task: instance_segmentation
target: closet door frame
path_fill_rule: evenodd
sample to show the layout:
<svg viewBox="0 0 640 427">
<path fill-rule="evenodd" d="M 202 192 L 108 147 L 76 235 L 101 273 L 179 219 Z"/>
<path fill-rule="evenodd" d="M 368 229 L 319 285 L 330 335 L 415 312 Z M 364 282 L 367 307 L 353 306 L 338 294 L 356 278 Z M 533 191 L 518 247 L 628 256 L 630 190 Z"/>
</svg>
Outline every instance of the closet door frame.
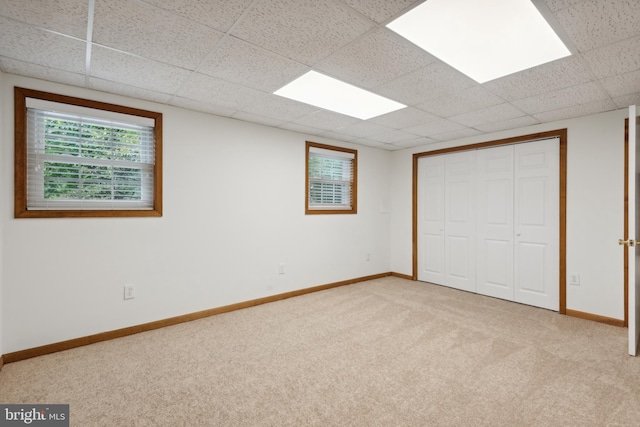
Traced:
<svg viewBox="0 0 640 427">
<path fill-rule="evenodd" d="M 418 271 L 418 159 L 422 157 L 455 152 L 512 144 L 557 137 L 559 141 L 559 154 L 560 158 L 559 169 L 559 267 L 559 314 L 566 314 L 566 217 L 567 183 L 567 129 L 561 129 L 492 141 L 413 154 L 412 236 L 413 257 L 412 262 L 412 279 L 417 281 Z"/>
</svg>

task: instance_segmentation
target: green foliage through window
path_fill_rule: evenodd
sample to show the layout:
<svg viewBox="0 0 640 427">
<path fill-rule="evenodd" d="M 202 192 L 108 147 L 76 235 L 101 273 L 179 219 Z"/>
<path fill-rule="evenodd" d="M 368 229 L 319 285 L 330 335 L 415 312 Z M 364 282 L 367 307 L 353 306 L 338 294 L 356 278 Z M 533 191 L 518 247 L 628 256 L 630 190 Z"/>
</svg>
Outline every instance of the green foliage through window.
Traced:
<svg viewBox="0 0 640 427">
<path fill-rule="evenodd" d="M 78 121 L 44 118 L 45 128 L 44 151 L 45 155 L 74 158 L 75 162 L 62 162 L 44 161 L 44 198 L 63 200 L 140 200 L 142 196 L 142 169 L 99 164 L 92 164 L 91 160 L 138 162 L 142 161 L 142 136 L 140 131 L 99 125 Z"/>
<path fill-rule="evenodd" d="M 143 202 L 152 197 L 154 153 L 153 132 L 152 127 L 43 110 L 29 109 L 28 113 L 32 126 L 29 130 L 29 145 L 34 155 L 30 158 L 30 169 L 36 172 L 29 176 L 31 185 L 41 189 L 31 202 L 45 204 L 49 201 L 64 202 L 80 201 L 85 202 Z"/>
<path fill-rule="evenodd" d="M 75 163 L 45 162 L 44 178 L 44 199 L 75 200 L 141 200 L 142 173 L 141 169 L 106 166 L 86 165 Z"/>
</svg>

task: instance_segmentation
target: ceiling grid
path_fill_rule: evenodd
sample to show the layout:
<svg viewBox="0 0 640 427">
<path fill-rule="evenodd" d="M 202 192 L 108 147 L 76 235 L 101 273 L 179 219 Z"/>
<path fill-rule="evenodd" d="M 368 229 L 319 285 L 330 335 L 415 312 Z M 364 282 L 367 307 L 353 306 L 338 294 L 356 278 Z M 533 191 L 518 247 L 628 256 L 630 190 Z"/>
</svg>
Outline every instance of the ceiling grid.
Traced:
<svg viewBox="0 0 640 427">
<path fill-rule="evenodd" d="M 103 91 L 389 150 L 405 148 L 623 108 L 640 102 L 640 4 L 639 0 L 532 0 L 569 48 L 573 55 L 480 84 L 386 28 L 387 24 L 424 1 L 402 0 L 183 0 L 61 0 L 47 3 L 40 0 L 0 0 L 0 71 Z M 409 106 L 403 109 L 365 121 L 276 96 L 273 92 L 311 69 Z"/>
</svg>

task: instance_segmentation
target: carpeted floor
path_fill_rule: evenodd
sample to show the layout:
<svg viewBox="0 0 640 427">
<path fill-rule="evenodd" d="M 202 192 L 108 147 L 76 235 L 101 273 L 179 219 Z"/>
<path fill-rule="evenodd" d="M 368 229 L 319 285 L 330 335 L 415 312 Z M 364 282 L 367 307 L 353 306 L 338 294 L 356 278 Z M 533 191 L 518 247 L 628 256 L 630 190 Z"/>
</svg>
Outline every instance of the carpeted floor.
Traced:
<svg viewBox="0 0 640 427">
<path fill-rule="evenodd" d="M 389 277 L 307 295 L 80 348 L 5 365 L 0 374 L 0 403 L 70 403 L 71 426 L 576 426 L 640 426 L 640 359 L 627 356 L 627 329 L 564 316 L 552 312 L 423 283 Z"/>
</svg>

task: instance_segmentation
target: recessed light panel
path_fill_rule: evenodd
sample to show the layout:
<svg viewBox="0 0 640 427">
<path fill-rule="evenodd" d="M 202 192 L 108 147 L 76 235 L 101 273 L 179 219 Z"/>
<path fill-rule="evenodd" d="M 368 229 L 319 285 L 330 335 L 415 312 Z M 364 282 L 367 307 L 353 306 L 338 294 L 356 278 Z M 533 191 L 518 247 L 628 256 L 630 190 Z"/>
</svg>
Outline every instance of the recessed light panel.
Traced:
<svg viewBox="0 0 640 427">
<path fill-rule="evenodd" d="M 389 28 L 448 64 L 480 83 L 530 68 L 570 55 L 569 51 L 530 0 L 428 0 L 388 24 Z"/>
<path fill-rule="evenodd" d="M 406 107 L 402 104 L 364 90 L 314 71 L 310 71 L 278 90 L 274 94 L 336 112 L 364 120 Z"/>
</svg>

